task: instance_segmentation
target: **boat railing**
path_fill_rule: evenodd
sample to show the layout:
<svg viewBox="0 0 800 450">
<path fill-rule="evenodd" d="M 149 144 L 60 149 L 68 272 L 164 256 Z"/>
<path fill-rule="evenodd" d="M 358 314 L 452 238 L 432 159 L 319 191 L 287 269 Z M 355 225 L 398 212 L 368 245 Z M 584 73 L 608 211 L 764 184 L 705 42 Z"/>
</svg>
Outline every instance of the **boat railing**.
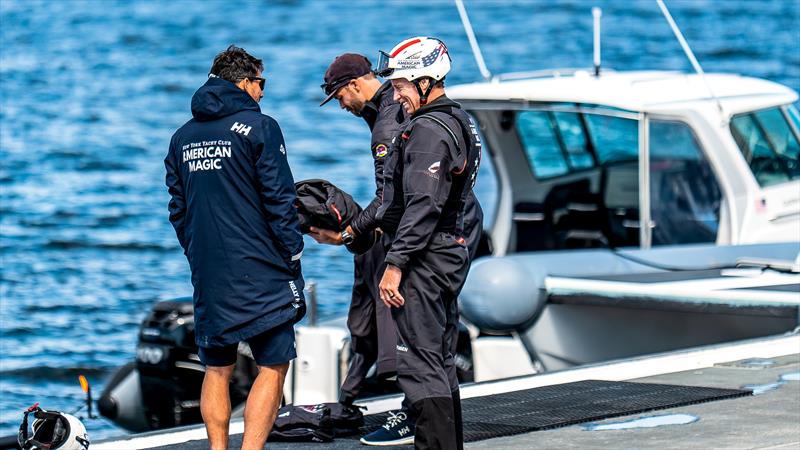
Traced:
<svg viewBox="0 0 800 450">
<path fill-rule="evenodd" d="M 574 76 L 577 73 L 585 73 L 588 75 L 592 73 L 593 68 L 556 68 L 554 69 L 550 69 L 531 71 L 524 71 L 499 74 L 492 77 L 492 82 L 497 82 L 519 80 L 545 78 L 554 78 Z M 614 72 L 614 70 L 606 68 L 603 68 L 603 72 Z"/>
</svg>

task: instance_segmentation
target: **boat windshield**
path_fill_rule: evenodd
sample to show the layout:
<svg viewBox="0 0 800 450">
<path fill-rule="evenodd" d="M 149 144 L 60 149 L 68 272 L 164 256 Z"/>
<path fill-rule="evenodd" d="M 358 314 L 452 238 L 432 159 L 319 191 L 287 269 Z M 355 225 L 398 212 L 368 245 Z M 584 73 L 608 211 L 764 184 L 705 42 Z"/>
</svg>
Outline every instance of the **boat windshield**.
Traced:
<svg viewBox="0 0 800 450">
<path fill-rule="evenodd" d="M 730 126 L 731 132 L 739 148 L 749 165 L 753 174 L 760 185 L 764 187 L 783 183 L 793 180 L 800 179 L 800 145 L 798 134 L 800 127 L 800 119 L 797 110 L 793 105 L 786 107 L 777 107 L 735 115 L 732 120 Z"/>
<path fill-rule="evenodd" d="M 541 109 L 527 109 L 504 113 L 502 120 L 516 135 L 529 169 L 527 177 L 515 162 L 510 162 L 517 185 L 526 187 L 514 191 L 515 201 L 514 210 L 516 251 L 568 248 L 637 246 L 640 242 L 639 143 L 639 121 L 615 111 L 565 111 Z M 717 241 L 722 196 L 716 176 L 690 126 L 684 122 L 650 119 L 650 162 L 649 166 L 651 233 L 653 245 L 686 244 Z M 507 151 L 504 155 L 513 158 L 513 152 Z M 505 145 L 512 146 L 515 140 L 508 140 Z"/>
</svg>

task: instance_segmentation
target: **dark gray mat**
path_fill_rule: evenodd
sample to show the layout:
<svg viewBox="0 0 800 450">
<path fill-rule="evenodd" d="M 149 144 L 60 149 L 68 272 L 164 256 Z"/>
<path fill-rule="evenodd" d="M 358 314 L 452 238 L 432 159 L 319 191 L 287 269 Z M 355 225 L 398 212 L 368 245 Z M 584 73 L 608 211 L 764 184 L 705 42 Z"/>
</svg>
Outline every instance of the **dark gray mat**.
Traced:
<svg viewBox="0 0 800 450">
<path fill-rule="evenodd" d="M 465 441 L 470 442 L 587 422 L 669 408 L 711 401 L 751 395 L 751 391 L 745 390 L 643 383 L 588 380 L 577 382 L 467 399 L 462 402 Z M 275 449 L 324 448 L 333 450 L 356 449 L 366 449 L 357 441 L 362 434 L 337 437 L 332 443 L 268 443 L 266 448 Z M 366 416 L 366 423 L 360 432 L 367 433 L 382 425 L 388 413 Z M 205 439 L 182 444 L 157 448 L 189 450 L 208 448 Z M 230 448 L 241 448 L 242 435 L 230 437 Z M 406 446 L 393 448 L 409 449 L 414 447 Z"/>
</svg>

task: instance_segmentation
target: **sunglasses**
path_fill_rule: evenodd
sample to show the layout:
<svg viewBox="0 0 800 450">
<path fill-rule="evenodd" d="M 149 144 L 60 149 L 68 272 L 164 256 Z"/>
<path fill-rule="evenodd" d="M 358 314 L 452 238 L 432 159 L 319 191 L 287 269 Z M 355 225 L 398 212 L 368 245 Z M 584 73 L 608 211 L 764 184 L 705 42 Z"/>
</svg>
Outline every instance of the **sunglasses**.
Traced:
<svg viewBox="0 0 800 450">
<path fill-rule="evenodd" d="M 325 95 L 329 95 L 334 92 L 335 92 L 342 87 L 348 84 L 348 83 L 355 78 L 351 76 L 348 76 L 335 80 L 329 83 L 324 83 L 320 85 L 321 88 Z"/>
<path fill-rule="evenodd" d="M 384 78 L 389 76 L 394 72 L 395 68 L 390 68 L 391 56 L 384 51 L 380 51 L 377 66 L 375 73 L 379 76 Z"/>
<path fill-rule="evenodd" d="M 261 90 L 263 91 L 265 87 L 266 81 L 266 79 L 261 77 L 251 76 L 247 76 L 240 79 L 245 79 L 250 81 L 254 81 L 258 82 L 259 85 Z"/>
</svg>

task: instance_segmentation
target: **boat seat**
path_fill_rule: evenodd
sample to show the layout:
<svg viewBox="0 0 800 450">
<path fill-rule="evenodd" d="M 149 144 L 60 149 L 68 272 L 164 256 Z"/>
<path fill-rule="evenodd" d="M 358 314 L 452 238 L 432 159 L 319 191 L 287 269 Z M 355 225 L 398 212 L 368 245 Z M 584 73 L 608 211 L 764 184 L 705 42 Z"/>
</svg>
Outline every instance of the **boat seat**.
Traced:
<svg viewBox="0 0 800 450">
<path fill-rule="evenodd" d="M 639 228 L 640 228 L 638 208 L 633 208 L 617 207 L 608 209 L 607 213 L 609 231 L 608 235 L 610 247 L 621 247 L 638 246 L 639 242 Z"/>
<path fill-rule="evenodd" d="M 605 216 L 607 231 L 606 235 L 611 247 L 620 247 L 637 246 L 639 242 L 639 200 L 638 161 L 626 161 L 603 167 L 601 173 L 601 196 L 606 207 Z"/>
<path fill-rule="evenodd" d="M 515 205 L 513 218 L 514 223 L 516 242 L 515 249 L 517 252 L 556 249 L 555 242 L 553 238 L 552 225 L 546 214 L 544 205 L 540 203 L 530 202 L 520 202 Z"/>
<path fill-rule="evenodd" d="M 545 201 L 545 207 L 552 225 L 555 243 L 555 248 L 563 249 L 568 248 L 595 248 L 608 246 L 608 240 L 605 235 L 607 221 L 602 198 L 598 193 L 592 192 L 589 179 L 583 179 L 574 182 L 556 186 L 551 191 Z"/>
</svg>

